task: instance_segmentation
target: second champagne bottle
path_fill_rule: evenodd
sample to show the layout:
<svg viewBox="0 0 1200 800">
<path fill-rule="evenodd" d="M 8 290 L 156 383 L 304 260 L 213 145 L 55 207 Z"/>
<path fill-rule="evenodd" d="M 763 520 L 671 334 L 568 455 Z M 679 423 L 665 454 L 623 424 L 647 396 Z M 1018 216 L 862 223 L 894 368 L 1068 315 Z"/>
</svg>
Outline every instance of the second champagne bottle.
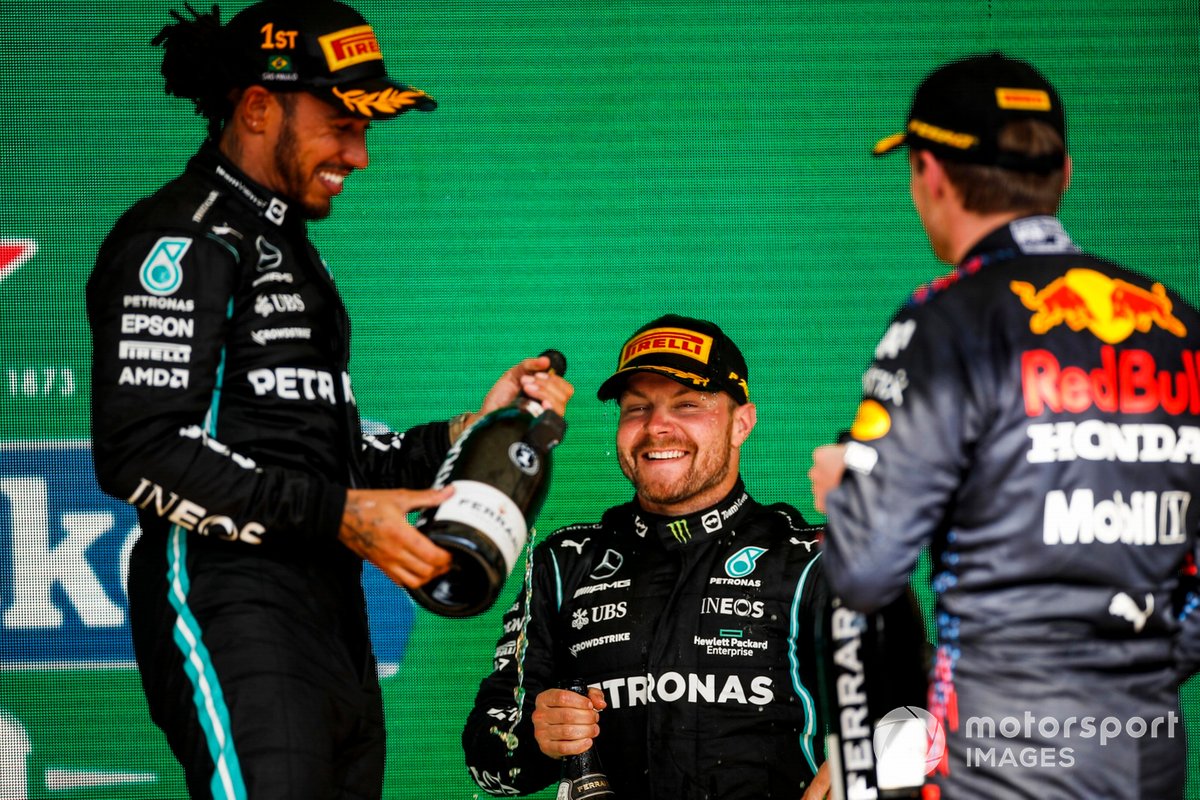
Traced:
<svg viewBox="0 0 1200 800">
<path fill-rule="evenodd" d="M 561 778 L 555 800 L 615 800 L 616 796 L 611 787 L 601 764 L 600 758 L 594 746 L 580 754 L 567 756 L 562 759 Z M 584 696 L 588 694 L 588 687 L 582 680 L 572 679 L 563 684 L 563 688 Z"/>
</svg>

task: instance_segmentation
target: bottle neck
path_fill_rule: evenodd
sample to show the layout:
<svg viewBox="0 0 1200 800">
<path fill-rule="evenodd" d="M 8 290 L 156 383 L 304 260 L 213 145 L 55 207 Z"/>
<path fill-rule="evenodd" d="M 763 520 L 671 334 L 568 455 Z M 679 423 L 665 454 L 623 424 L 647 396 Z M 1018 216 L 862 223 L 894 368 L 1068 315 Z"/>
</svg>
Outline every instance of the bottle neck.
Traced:
<svg viewBox="0 0 1200 800">
<path fill-rule="evenodd" d="M 539 401 L 521 393 L 514 404 L 523 411 L 535 417 L 539 416 L 546 410 Z"/>
</svg>

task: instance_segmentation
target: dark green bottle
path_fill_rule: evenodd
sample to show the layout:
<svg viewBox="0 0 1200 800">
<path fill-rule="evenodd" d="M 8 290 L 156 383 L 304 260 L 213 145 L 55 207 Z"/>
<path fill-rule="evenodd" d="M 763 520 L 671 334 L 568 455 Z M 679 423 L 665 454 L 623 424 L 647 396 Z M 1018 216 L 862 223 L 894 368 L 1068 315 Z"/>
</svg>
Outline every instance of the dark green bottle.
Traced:
<svg viewBox="0 0 1200 800">
<path fill-rule="evenodd" d="M 615 800 L 616 796 L 610 787 L 608 779 L 603 770 L 598 753 L 594 746 L 583 753 L 562 758 L 562 771 L 556 800 L 598 800 L 605 798 Z M 564 684 L 562 688 L 587 696 L 588 690 L 586 685 L 582 680 L 574 679 Z"/>
</svg>

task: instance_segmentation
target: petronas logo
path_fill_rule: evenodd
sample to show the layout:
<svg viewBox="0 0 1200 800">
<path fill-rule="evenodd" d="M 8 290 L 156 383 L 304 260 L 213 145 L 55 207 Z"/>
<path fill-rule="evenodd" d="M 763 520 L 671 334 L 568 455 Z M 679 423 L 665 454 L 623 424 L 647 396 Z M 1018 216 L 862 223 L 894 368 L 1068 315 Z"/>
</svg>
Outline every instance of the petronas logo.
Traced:
<svg viewBox="0 0 1200 800">
<path fill-rule="evenodd" d="M 746 546 L 726 560 L 725 565 L 726 572 L 730 577 L 741 578 L 749 575 L 754 571 L 757 559 L 767 551 L 764 547 Z"/>
<path fill-rule="evenodd" d="M 140 282 L 147 292 L 156 296 L 167 296 L 173 294 L 182 284 L 182 259 L 190 247 L 193 239 L 184 237 L 162 237 L 154 245 L 144 260 L 139 271 Z"/>
<path fill-rule="evenodd" d="M 681 543 L 685 543 L 690 540 L 691 534 L 686 519 L 677 519 L 666 526 L 674 538 Z"/>
</svg>

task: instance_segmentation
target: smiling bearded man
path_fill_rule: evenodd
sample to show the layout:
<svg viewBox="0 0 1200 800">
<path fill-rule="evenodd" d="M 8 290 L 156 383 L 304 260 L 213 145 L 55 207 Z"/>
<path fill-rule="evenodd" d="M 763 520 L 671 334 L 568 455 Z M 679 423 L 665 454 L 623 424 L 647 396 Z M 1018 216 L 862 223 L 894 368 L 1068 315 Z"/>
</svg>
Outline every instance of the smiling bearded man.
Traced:
<svg viewBox="0 0 1200 800">
<path fill-rule="evenodd" d="M 725 392 L 701 392 L 687 387 L 663 375 L 645 373 L 629 376 L 620 403 L 620 419 L 617 437 L 618 457 L 622 471 L 636 488 L 639 501 L 647 511 L 663 514 L 685 514 L 712 504 L 728 493 L 737 479 L 740 446 L 749 435 L 756 421 L 756 408 L 751 402 L 739 404 Z"/>
<path fill-rule="evenodd" d="M 529 794 L 558 778 L 561 757 L 596 748 L 617 797 L 678 800 L 823 797 L 828 784 L 814 687 L 818 678 L 815 630 L 828 600 L 817 546 L 819 532 L 788 504 L 760 505 L 748 494 L 739 474 L 741 447 L 756 424 L 745 360 L 735 343 L 712 322 L 668 314 L 642 327 L 622 347 L 616 372 L 599 388 L 598 399 L 619 402 L 616 455 L 637 496 L 632 501 L 607 510 L 599 523 L 567 526 L 536 547 L 528 580 L 505 615 L 492 673 L 483 681 L 462 737 L 468 766 L 479 787 L 495 795 Z M 587 697 L 557 688 L 575 677 L 591 686 Z"/>
<path fill-rule="evenodd" d="M 208 137 L 180 175 L 124 213 L 106 238 L 87 286 L 87 308 L 93 336 L 92 419 L 96 473 L 103 490 L 138 507 L 141 533 L 129 559 L 128 591 L 132 637 L 148 708 L 182 767 L 191 798 L 314 800 L 381 797 L 387 749 L 382 699 L 361 583 L 366 560 L 399 585 L 417 587 L 449 568 L 450 556 L 407 522 L 410 510 L 441 504 L 452 492 L 428 490 L 452 442 L 475 415 L 413 427 L 405 432 L 364 437 L 350 381 L 350 322 L 332 273 L 308 237 L 307 220 L 326 218 L 349 173 L 368 166 L 366 132 L 370 122 L 436 106 L 427 94 L 389 79 L 373 29 L 353 7 L 327 2 L 255 2 L 222 25 L 218 8 L 199 14 L 189 6 L 151 42 L 162 46 L 166 92 L 191 101 L 208 123 Z M 563 413 L 570 384 L 544 372 L 550 361 L 530 358 L 507 372 L 484 399 L 482 413 L 512 402 L 521 390 Z"/>
</svg>

